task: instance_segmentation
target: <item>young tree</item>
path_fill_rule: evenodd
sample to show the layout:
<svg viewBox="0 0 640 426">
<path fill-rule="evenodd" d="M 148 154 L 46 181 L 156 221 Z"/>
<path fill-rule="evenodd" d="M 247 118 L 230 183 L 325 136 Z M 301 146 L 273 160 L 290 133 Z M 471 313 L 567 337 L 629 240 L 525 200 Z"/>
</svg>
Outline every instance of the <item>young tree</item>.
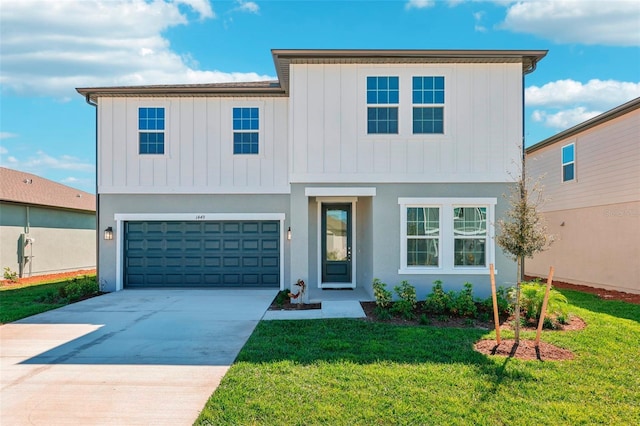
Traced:
<svg viewBox="0 0 640 426">
<path fill-rule="evenodd" d="M 519 344 L 520 326 L 520 298 L 521 290 L 520 285 L 524 278 L 524 258 L 532 258 L 534 254 L 544 250 L 553 242 L 553 236 L 548 234 L 546 223 L 538 211 L 544 201 L 542 191 L 541 178 L 533 182 L 525 178 L 523 172 L 511 189 L 509 199 L 510 208 L 506 213 L 504 219 L 498 220 L 498 234 L 496 238 L 497 244 L 517 262 L 517 274 L 515 312 L 515 343 Z"/>
</svg>

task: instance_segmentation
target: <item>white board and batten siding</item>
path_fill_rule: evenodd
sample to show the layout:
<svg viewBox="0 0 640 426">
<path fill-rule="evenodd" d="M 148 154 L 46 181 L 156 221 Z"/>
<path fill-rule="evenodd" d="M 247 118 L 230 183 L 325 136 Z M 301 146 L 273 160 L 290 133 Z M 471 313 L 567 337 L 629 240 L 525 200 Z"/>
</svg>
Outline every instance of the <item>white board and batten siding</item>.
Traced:
<svg viewBox="0 0 640 426">
<path fill-rule="evenodd" d="M 98 189 L 99 193 L 181 193 L 185 194 L 246 193 L 289 193 L 287 141 L 288 98 L 259 97 L 254 98 L 188 97 L 145 98 L 137 97 L 104 97 L 99 100 L 99 138 Z M 259 155 L 233 155 L 232 107 L 258 107 L 260 116 L 259 143 Z M 165 107 L 165 155 L 140 155 L 139 148 L 138 111 L 139 107 Z"/>
<path fill-rule="evenodd" d="M 522 65 L 517 64 L 292 64 L 290 74 L 290 107 L 289 111 L 291 183 L 310 182 L 512 182 L 519 172 L 520 148 L 522 137 Z M 445 131 L 443 135 L 412 135 L 412 76 L 445 76 Z M 398 76 L 400 86 L 399 133 L 392 135 L 367 135 L 366 81 L 368 76 Z"/>
<path fill-rule="evenodd" d="M 640 108 L 629 113 L 535 151 L 527 155 L 527 173 L 533 178 L 543 176 L 545 203 L 541 210 L 552 211 L 608 205 L 640 201 Z M 575 180 L 562 183 L 562 147 L 572 143 L 575 144 Z"/>
</svg>

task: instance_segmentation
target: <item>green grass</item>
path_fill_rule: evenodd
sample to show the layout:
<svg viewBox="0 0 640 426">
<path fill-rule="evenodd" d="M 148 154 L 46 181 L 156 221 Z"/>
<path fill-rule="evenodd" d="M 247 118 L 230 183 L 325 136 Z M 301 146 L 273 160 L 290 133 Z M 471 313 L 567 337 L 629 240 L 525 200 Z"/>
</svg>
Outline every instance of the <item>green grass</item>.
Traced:
<svg viewBox="0 0 640 426">
<path fill-rule="evenodd" d="M 10 284 L 4 283 L 0 285 L 0 325 L 66 305 L 78 299 L 77 295 L 81 292 L 82 296 L 99 293 L 95 275 L 91 275 L 81 278 L 75 278 L 56 281 L 26 284 Z"/>
<path fill-rule="evenodd" d="M 569 302 L 569 310 L 587 321 L 587 329 L 569 332 L 544 331 L 542 340 L 574 351 L 576 357 L 573 361 L 554 362 L 526 361 L 481 355 L 471 348 L 478 339 L 494 337 L 493 333 L 475 329 L 438 328 L 425 326 L 406 327 L 352 320 L 278 321 L 260 323 L 195 423 L 205 425 L 470 425 L 573 425 L 588 424 L 637 425 L 640 420 L 640 306 L 622 302 L 604 301 L 588 294 L 562 290 Z M 535 332 L 524 332 L 522 338 L 534 338 Z"/>
</svg>

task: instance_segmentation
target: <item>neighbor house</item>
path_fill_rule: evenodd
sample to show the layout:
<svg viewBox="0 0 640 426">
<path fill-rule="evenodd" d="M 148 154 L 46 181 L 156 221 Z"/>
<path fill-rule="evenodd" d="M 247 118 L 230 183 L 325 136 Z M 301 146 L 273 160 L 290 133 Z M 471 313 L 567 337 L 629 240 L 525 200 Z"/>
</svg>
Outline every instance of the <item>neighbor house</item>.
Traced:
<svg viewBox="0 0 640 426">
<path fill-rule="evenodd" d="M 45 179 L 33 174 L 0 167 L 0 266 L 22 277 L 89 269 L 96 268 L 96 199 L 94 195 Z"/>
<path fill-rule="evenodd" d="M 534 70 L 544 51 L 362 50 L 272 50 L 278 81 L 214 84 L 83 88 L 78 90 L 97 110 L 99 230 L 113 228 L 114 240 L 100 240 L 99 261 L 100 277 L 108 290 L 155 286 L 264 286 L 285 289 L 301 278 L 311 289 L 362 288 L 371 296 L 374 277 L 394 286 L 404 279 L 416 286 L 421 298 L 437 279 L 450 288 L 460 288 L 464 282 L 472 282 L 479 294 L 489 292 L 489 264 L 496 264 L 499 283 L 514 282 L 517 266 L 495 246 L 493 222 L 509 207 L 503 196 L 517 174 L 522 156 L 524 75 Z"/>
<path fill-rule="evenodd" d="M 550 266 L 554 266 L 555 280 L 640 294 L 640 97 L 624 104 L 527 148 L 526 153 L 527 174 L 532 177 L 543 176 L 545 203 L 541 210 L 548 223 L 549 232 L 556 235 L 557 239 L 550 248 L 525 262 L 527 275 L 546 276 Z"/>
</svg>

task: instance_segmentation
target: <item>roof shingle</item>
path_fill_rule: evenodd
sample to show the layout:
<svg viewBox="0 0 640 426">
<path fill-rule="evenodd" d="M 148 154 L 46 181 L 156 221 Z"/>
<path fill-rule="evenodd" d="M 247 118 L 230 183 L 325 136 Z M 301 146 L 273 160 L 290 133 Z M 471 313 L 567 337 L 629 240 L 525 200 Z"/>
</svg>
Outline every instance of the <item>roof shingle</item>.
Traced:
<svg viewBox="0 0 640 426">
<path fill-rule="evenodd" d="M 33 174 L 0 167 L 0 201 L 4 201 L 18 203 L 67 209 L 95 212 L 96 208 L 96 199 L 95 195 L 66 186 L 38 176 Z"/>
</svg>

